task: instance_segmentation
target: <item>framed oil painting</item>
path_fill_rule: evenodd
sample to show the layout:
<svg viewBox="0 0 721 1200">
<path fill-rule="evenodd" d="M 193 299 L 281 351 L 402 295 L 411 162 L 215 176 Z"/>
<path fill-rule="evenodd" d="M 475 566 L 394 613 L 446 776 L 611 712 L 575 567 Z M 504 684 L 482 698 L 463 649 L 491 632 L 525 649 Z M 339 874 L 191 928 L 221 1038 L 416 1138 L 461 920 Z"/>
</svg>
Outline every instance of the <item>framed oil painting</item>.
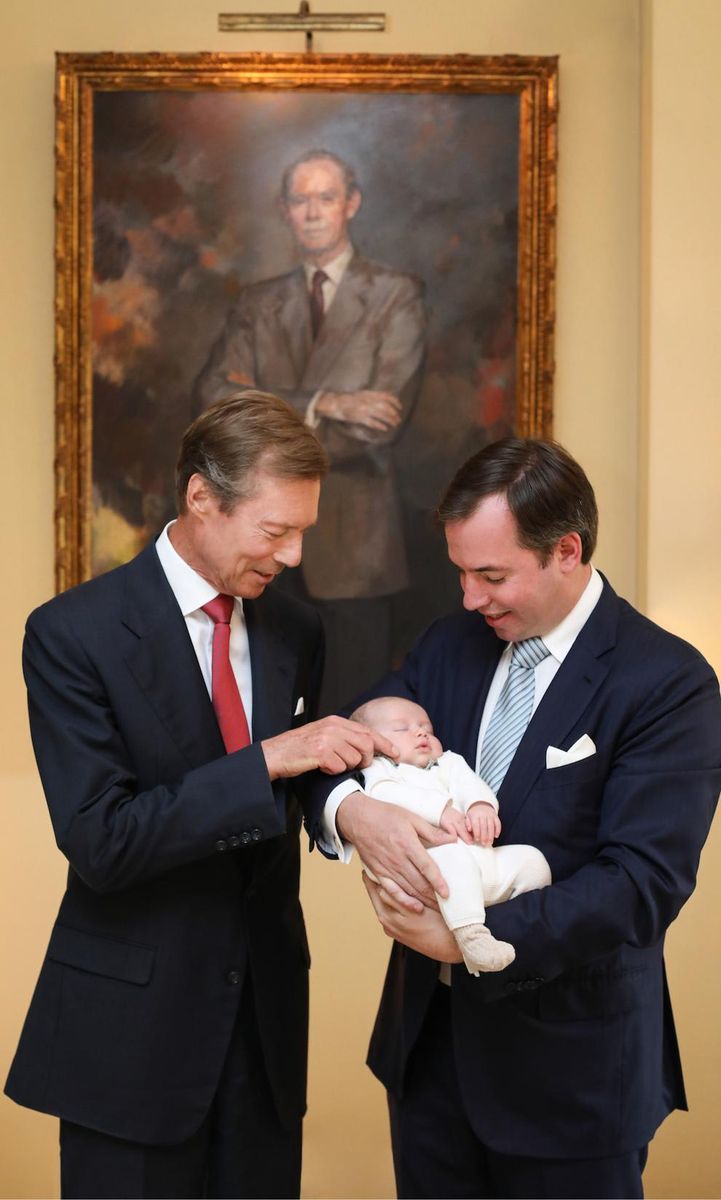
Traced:
<svg viewBox="0 0 721 1200">
<path fill-rule="evenodd" d="M 57 55 L 56 250 L 57 584 L 60 589 L 117 566 L 137 553 L 174 516 L 174 466 L 180 435 L 191 419 L 212 402 L 251 386 L 286 397 L 316 429 L 332 460 L 318 524 L 306 541 L 304 563 L 287 583 L 334 619 L 337 606 L 361 621 L 358 635 L 346 624 L 341 641 L 353 643 L 370 673 L 396 660 L 430 619 L 457 604 L 458 587 L 432 516 L 441 492 L 459 463 L 488 441 L 513 433 L 549 435 L 552 418 L 556 174 L 557 66 L 556 58 L 330 55 L 104 54 Z M 333 260 L 321 284 L 320 318 L 312 297 L 321 241 Z M 365 684 L 362 668 L 343 667 L 350 692 Z"/>
</svg>

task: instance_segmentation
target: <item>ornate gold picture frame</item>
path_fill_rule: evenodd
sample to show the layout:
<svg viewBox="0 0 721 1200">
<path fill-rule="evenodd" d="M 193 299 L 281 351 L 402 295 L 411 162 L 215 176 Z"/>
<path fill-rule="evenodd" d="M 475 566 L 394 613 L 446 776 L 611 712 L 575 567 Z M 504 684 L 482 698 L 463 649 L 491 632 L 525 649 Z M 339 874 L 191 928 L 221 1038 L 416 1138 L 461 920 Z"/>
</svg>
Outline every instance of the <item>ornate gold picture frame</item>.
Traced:
<svg viewBox="0 0 721 1200">
<path fill-rule="evenodd" d="M 403 425 L 384 459 L 372 446 L 357 470 L 391 472 L 400 514 L 394 556 L 404 561 L 405 612 L 396 650 L 456 595 L 431 518 L 439 491 L 461 460 L 486 441 L 512 432 L 549 435 L 552 421 L 556 175 L 557 59 L 549 57 L 445 57 L 349 55 L 67 54 L 57 55 L 56 228 L 56 582 L 61 590 L 125 560 L 156 534 L 173 512 L 173 464 L 180 434 L 198 405 L 198 383 L 238 299 L 254 304 L 254 285 L 288 276 L 299 266 L 299 248 L 279 200 L 284 169 L 309 151 L 326 150 L 351 168 L 362 202 L 349 227 L 356 256 L 388 278 L 412 281 L 423 312 L 412 373 L 401 369 L 409 347 L 395 347 L 392 365 L 406 396 Z M 293 381 L 255 376 L 251 365 L 240 373 L 240 381 L 287 393 Z M 358 377 L 351 386 L 382 387 Z M 349 535 L 363 543 L 364 529 Z"/>
</svg>

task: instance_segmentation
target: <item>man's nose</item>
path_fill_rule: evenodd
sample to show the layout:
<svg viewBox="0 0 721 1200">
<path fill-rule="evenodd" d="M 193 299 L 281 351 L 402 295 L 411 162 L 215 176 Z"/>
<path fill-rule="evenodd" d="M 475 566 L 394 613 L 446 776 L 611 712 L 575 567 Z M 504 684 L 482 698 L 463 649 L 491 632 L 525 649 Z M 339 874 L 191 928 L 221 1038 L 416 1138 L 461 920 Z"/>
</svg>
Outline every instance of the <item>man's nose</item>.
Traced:
<svg viewBox="0 0 721 1200">
<path fill-rule="evenodd" d="M 463 576 L 461 580 L 461 584 L 463 592 L 463 606 L 466 611 L 474 611 L 487 607 L 489 598 L 487 588 L 483 586 L 482 582 L 469 576 Z"/>
<path fill-rule="evenodd" d="M 300 564 L 302 556 L 302 543 L 303 537 L 302 533 L 297 533 L 286 537 L 281 545 L 276 548 L 273 556 L 276 561 L 287 567 L 293 567 Z"/>
<path fill-rule="evenodd" d="M 317 219 L 320 214 L 320 205 L 317 197 L 312 196 L 308 198 L 306 210 L 307 219 Z"/>
</svg>

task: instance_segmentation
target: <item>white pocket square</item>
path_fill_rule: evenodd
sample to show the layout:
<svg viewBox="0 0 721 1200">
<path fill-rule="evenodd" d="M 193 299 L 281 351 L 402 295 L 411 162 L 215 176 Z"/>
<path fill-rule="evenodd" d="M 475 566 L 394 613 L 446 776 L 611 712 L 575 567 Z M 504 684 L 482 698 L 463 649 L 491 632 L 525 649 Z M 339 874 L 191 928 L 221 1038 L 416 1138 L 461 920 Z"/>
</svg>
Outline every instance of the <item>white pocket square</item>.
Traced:
<svg viewBox="0 0 721 1200">
<path fill-rule="evenodd" d="M 298 700 L 294 712 L 294 716 L 298 716 L 303 714 L 305 710 L 304 699 L 301 695 Z"/>
<path fill-rule="evenodd" d="M 584 734 L 566 751 L 553 746 L 548 746 L 546 754 L 546 765 L 548 769 L 555 768 L 579 761 L 596 754 L 596 747 L 593 741 L 588 735 Z"/>
</svg>

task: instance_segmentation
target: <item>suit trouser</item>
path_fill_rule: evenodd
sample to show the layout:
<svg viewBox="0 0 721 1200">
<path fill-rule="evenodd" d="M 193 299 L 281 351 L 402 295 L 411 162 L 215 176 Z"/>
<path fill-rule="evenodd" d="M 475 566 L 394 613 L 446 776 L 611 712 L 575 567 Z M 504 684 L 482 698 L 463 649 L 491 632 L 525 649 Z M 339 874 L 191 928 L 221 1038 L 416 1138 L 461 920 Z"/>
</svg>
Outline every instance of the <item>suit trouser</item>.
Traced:
<svg viewBox="0 0 721 1200">
<path fill-rule="evenodd" d="M 287 1198 L 300 1196 L 302 1121 L 290 1129 L 281 1124 L 276 1111 L 259 1046 L 252 989 L 247 980 L 219 1086 L 208 1116 L 194 1136 L 179 1145 L 157 1146 L 126 1141 L 63 1121 L 60 1130 L 61 1160 L 61 1194 L 64 1200 L 149 1200 L 212 1198 Z"/>
<path fill-rule="evenodd" d="M 389 1095 L 392 1145 L 398 1197 L 402 1200 L 437 1197 L 482 1200 L 513 1198 L 520 1200 L 637 1200 L 643 1196 L 641 1176 L 646 1159 L 646 1147 L 615 1157 L 596 1159 L 544 1159 L 501 1155 L 481 1143 L 466 1117 L 457 1077 L 451 1039 L 450 988 L 439 983 L 424 1025 L 409 1062 L 402 1100 Z"/>
</svg>

